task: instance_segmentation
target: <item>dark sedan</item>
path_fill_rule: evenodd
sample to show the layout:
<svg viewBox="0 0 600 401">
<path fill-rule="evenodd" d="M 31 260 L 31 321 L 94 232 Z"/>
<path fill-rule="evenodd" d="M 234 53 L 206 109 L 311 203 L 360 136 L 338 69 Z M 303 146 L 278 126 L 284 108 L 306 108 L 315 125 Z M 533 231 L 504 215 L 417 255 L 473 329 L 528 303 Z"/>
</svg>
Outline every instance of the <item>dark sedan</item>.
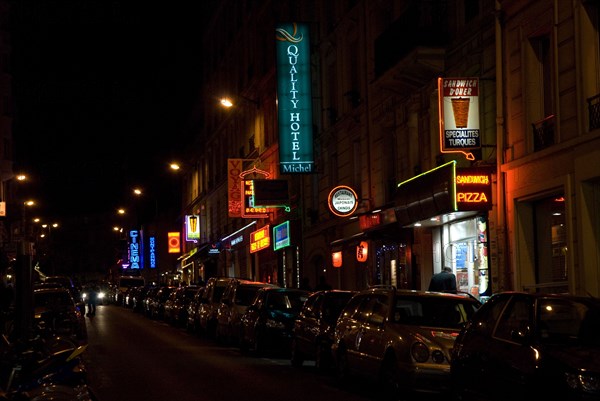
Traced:
<svg viewBox="0 0 600 401">
<path fill-rule="evenodd" d="M 299 289 L 266 287 L 259 289 L 253 301 L 248 307 L 241 320 L 240 348 L 244 351 L 251 349 L 257 354 L 269 352 L 276 354 L 289 354 L 292 332 L 295 320 L 310 292 Z"/>
<path fill-rule="evenodd" d="M 291 364 L 296 367 L 301 366 L 305 360 L 314 360 L 318 369 L 327 368 L 333 366 L 333 361 L 331 357 L 331 348 L 334 338 L 335 325 L 341 311 L 353 295 L 353 291 L 330 290 L 314 292 L 307 300 L 295 321 L 293 332 L 291 351 Z"/>
<path fill-rule="evenodd" d="M 515 292 L 507 292 L 492 296 L 479 310 L 457 338 L 452 352 L 451 372 L 456 394 L 460 399 L 517 400 L 549 399 L 564 400 L 600 400 L 600 302 L 596 298 L 564 295 L 534 294 Z"/>
</svg>

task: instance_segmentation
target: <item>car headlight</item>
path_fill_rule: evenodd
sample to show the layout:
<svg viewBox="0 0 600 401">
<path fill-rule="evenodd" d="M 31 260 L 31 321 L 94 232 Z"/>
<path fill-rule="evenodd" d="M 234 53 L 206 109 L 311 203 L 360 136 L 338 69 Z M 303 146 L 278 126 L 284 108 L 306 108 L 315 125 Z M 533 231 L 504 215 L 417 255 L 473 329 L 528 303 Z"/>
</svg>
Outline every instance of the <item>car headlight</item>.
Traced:
<svg viewBox="0 0 600 401">
<path fill-rule="evenodd" d="M 105 293 L 103 292 L 99 292 L 98 295 L 98 299 L 103 299 L 105 297 Z"/>
<path fill-rule="evenodd" d="M 427 346 L 423 343 L 421 342 L 415 342 L 411 347 L 411 354 L 415 361 L 422 363 L 427 362 L 429 358 L 429 350 Z"/>
<path fill-rule="evenodd" d="M 84 301 L 87 297 L 87 294 L 86 293 L 82 293 L 82 298 Z"/>
<path fill-rule="evenodd" d="M 574 390 L 582 391 L 588 393 L 596 393 L 600 392 L 600 381 L 598 376 L 590 374 L 582 373 L 575 374 L 571 373 L 566 373 L 566 381 L 569 387 Z"/>
</svg>

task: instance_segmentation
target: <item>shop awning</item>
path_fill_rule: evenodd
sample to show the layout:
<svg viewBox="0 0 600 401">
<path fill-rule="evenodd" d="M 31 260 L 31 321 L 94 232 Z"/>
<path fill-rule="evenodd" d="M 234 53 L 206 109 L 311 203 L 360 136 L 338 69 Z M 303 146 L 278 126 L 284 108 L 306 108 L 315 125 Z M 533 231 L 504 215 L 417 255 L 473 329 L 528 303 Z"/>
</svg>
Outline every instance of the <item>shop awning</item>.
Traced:
<svg viewBox="0 0 600 401">
<path fill-rule="evenodd" d="M 457 209 L 456 204 L 455 187 L 456 161 L 450 162 L 421 174 L 399 184 L 394 197 L 395 210 L 398 223 L 402 226 L 404 226 L 439 215 L 455 212 Z"/>
</svg>

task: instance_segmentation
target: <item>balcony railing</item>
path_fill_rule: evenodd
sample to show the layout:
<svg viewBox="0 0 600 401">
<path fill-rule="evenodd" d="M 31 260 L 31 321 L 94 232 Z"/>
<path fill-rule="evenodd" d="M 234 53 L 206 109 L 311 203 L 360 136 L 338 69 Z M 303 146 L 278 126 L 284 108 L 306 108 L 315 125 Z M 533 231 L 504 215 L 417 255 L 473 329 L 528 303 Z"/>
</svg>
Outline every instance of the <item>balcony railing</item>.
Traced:
<svg viewBox="0 0 600 401">
<path fill-rule="evenodd" d="M 594 96 L 587 99 L 588 104 L 589 122 L 589 130 L 591 131 L 600 128 L 600 93 Z"/>
<path fill-rule="evenodd" d="M 555 115 L 550 115 L 542 120 L 532 123 L 534 144 L 534 151 L 538 151 L 547 148 L 555 143 L 554 135 L 555 129 Z"/>
</svg>

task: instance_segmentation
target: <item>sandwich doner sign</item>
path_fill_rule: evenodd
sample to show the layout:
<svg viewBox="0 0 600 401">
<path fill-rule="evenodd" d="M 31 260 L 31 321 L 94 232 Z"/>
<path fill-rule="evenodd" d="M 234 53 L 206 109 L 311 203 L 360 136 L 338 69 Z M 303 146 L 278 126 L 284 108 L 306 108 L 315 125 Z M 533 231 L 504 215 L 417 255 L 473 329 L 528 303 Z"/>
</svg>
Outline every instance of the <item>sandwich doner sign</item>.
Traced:
<svg viewBox="0 0 600 401">
<path fill-rule="evenodd" d="M 438 78 L 440 125 L 440 144 L 442 152 L 457 152 L 465 154 L 467 160 L 474 160 L 474 155 L 467 150 L 481 148 L 481 138 L 479 116 L 479 78 Z"/>
</svg>

